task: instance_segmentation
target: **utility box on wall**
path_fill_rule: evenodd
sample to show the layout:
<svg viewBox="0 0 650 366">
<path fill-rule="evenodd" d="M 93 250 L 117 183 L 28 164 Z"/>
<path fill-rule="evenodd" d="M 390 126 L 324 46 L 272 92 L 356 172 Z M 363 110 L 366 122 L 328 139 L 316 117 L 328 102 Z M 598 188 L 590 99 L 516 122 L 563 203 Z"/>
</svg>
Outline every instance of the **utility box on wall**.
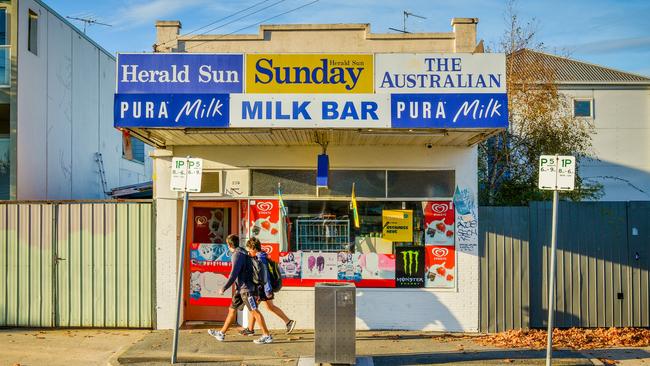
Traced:
<svg viewBox="0 0 650 366">
<path fill-rule="evenodd" d="M 356 288 L 354 284 L 348 283 L 318 283 L 315 287 L 315 363 L 348 364 L 352 365 L 356 363 L 355 327 L 356 315 Z"/>
</svg>

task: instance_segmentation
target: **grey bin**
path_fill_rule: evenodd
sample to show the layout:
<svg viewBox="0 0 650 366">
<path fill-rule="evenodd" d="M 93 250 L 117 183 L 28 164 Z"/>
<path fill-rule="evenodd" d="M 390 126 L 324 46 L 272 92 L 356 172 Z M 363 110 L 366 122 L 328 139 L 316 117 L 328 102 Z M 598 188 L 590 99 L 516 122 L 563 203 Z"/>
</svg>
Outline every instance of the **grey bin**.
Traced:
<svg viewBox="0 0 650 366">
<path fill-rule="evenodd" d="M 356 363 L 355 327 L 356 313 L 356 286 L 351 283 L 318 283 L 315 287 L 315 363 L 348 364 L 352 365 Z"/>
</svg>

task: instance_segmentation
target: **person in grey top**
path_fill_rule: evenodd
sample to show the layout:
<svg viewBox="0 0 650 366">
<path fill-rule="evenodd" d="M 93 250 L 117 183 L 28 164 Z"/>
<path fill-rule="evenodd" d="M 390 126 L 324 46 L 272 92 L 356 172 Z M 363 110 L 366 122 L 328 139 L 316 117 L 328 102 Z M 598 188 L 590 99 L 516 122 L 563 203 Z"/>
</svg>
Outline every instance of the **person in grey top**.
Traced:
<svg viewBox="0 0 650 366">
<path fill-rule="evenodd" d="M 259 324 L 263 334 L 260 338 L 253 341 L 256 344 L 263 344 L 272 343 L 273 340 L 266 325 L 265 320 L 258 308 L 258 295 L 252 279 L 253 277 L 251 259 L 243 248 L 239 247 L 239 236 L 232 234 L 226 238 L 229 250 L 233 253 L 232 258 L 232 268 L 229 277 L 220 292 L 221 295 L 234 284 L 235 288 L 232 299 L 232 303 L 222 329 L 218 331 L 210 328 L 207 332 L 219 341 L 225 341 L 225 334 L 236 318 L 237 314 L 237 310 L 242 310 L 244 306 L 248 309 L 256 323 Z"/>
</svg>

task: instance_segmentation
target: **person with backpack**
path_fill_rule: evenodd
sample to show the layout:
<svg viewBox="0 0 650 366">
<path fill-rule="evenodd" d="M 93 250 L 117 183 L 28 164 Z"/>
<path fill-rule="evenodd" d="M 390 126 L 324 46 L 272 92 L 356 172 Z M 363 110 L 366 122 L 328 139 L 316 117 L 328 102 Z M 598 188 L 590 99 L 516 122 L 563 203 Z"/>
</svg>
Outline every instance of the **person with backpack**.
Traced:
<svg viewBox="0 0 650 366">
<path fill-rule="evenodd" d="M 263 344 L 272 343 L 273 339 L 268 330 L 263 316 L 258 308 L 258 297 L 256 285 L 253 282 L 254 273 L 253 266 L 253 260 L 239 245 L 239 236 L 232 234 L 226 238 L 229 250 L 232 254 L 232 266 L 230 275 L 220 292 L 222 296 L 227 289 L 234 284 L 235 288 L 232 298 L 232 302 L 227 317 L 221 330 L 208 329 L 208 333 L 219 341 L 224 341 L 226 332 L 235 320 L 237 315 L 237 310 L 242 310 L 245 305 L 254 320 L 259 323 L 263 334 L 260 338 L 253 341 L 256 344 Z"/>
<path fill-rule="evenodd" d="M 248 240 L 246 244 L 246 249 L 253 260 L 253 268 L 254 274 L 253 278 L 257 280 L 258 291 L 260 295 L 260 302 L 264 304 L 266 308 L 284 321 L 286 328 L 286 333 L 289 334 L 294 330 L 296 322 L 288 318 L 284 311 L 273 304 L 274 292 L 280 291 L 281 285 L 281 278 L 278 265 L 267 257 L 267 253 L 262 251 L 260 241 L 254 237 Z M 254 334 L 255 317 L 249 317 L 249 327 L 241 330 L 240 334 L 249 336 Z"/>
</svg>

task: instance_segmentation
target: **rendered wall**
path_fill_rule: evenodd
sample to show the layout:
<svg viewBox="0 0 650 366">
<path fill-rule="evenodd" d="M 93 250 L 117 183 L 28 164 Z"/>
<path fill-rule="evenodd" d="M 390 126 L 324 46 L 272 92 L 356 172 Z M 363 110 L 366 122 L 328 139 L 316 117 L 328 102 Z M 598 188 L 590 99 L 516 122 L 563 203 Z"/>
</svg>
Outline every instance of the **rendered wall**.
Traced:
<svg viewBox="0 0 650 366">
<path fill-rule="evenodd" d="M 457 290 L 409 289 L 357 289 L 357 329 L 406 329 L 421 330 L 478 331 L 478 307 L 479 276 L 477 242 L 471 251 L 462 251 L 458 248 Z M 331 169 L 344 168 L 454 169 L 456 173 L 456 184 L 462 188 L 470 188 L 476 198 L 477 176 L 477 148 L 435 147 L 429 150 L 424 146 L 329 146 L 328 151 Z M 154 196 L 157 207 L 156 236 L 157 240 L 156 251 L 157 268 L 156 289 L 157 329 L 168 329 L 174 327 L 175 296 L 177 256 L 177 238 L 180 234 L 180 197 L 169 189 L 171 151 L 159 150 L 158 154 L 169 155 L 155 159 L 156 176 Z M 270 167 L 287 168 L 296 167 L 313 169 L 320 147 L 231 147 L 197 146 L 193 147 L 174 147 L 173 156 L 190 156 L 204 158 L 204 170 L 228 168 Z M 314 328 L 313 288 L 285 288 L 278 294 L 275 302 L 292 318 L 297 319 L 299 328 Z M 271 328 L 282 328 L 283 324 L 274 316 L 270 314 L 266 317 Z M 201 194 L 193 194 L 194 199 L 201 199 Z"/>
<path fill-rule="evenodd" d="M 604 195 L 601 200 L 606 201 L 645 201 L 650 200 L 650 151 L 648 147 L 650 143 L 650 89 L 627 89 L 619 88 L 605 89 L 587 90 L 563 90 L 566 94 L 574 98 L 593 98 L 594 116 L 593 120 L 595 131 L 592 142 L 595 155 L 598 160 L 583 161 L 581 167 L 581 176 L 592 182 L 598 182 L 604 185 Z"/>
<path fill-rule="evenodd" d="M 108 188 L 147 181 L 151 179 L 151 162 L 147 157 L 144 164 L 122 159 L 121 134 L 113 128 L 113 94 L 115 90 L 115 59 L 89 40 L 85 36 L 38 1 L 30 0 L 19 0 L 18 5 L 18 32 L 17 163 L 17 187 L 16 198 L 20 200 L 51 199 L 92 199 L 105 198 L 95 157 L 96 152 L 102 153 Z M 28 34 L 28 15 L 30 9 L 38 14 L 38 55 L 27 50 Z"/>
</svg>

